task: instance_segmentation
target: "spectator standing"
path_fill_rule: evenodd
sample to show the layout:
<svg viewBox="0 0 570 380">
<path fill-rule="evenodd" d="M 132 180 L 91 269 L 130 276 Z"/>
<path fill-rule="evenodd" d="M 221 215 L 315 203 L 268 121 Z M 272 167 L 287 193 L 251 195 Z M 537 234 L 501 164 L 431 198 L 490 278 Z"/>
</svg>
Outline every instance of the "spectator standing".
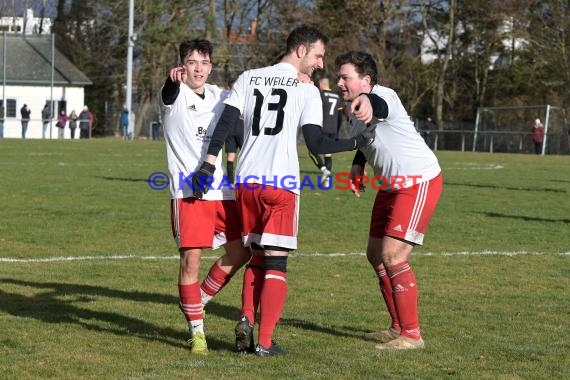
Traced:
<svg viewBox="0 0 570 380">
<path fill-rule="evenodd" d="M 47 131 L 50 121 L 52 114 L 51 116 L 51 111 L 47 102 L 41 112 L 42 120 L 42 139 L 45 139 Z"/>
<path fill-rule="evenodd" d="M 0 102 L 0 138 L 3 138 L 4 136 L 4 124 L 5 118 L 4 101 Z"/>
<path fill-rule="evenodd" d="M 90 130 L 92 127 L 92 123 L 93 117 L 90 111 L 89 110 L 88 106 L 85 105 L 82 112 L 81 112 L 79 116 L 79 120 L 80 138 L 82 139 L 86 139 L 90 138 Z"/>
<path fill-rule="evenodd" d="M 67 117 L 65 109 L 61 109 L 59 115 L 58 114 L 58 119 L 56 123 L 56 127 L 58 128 L 58 139 L 63 139 L 64 137 L 65 126 L 67 123 L 68 117 Z"/>
<path fill-rule="evenodd" d="M 22 139 L 25 139 L 30 119 L 31 111 L 25 103 L 22 108 L 20 110 L 21 117 L 22 135 Z"/>
<path fill-rule="evenodd" d="M 532 139 L 534 144 L 535 152 L 539 156 L 542 152 L 543 143 L 544 137 L 544 126 L 539 118 L 538 117 L 535 121 L 532 131 Z"/>
<path fill-rule="evenodd" d="M 152 122 L 152 132 L 151 130 L 152 139 L 153 141 L 157 141 L 161 139 L 160 138 L 161 132 L 160 133 L 161 125 L 161 120 L 160 116 L 157 116 L 155 120 L 155 121 Z"/>
<path fill-rule="evenodd" d="M 72 110 L 72 111 L 68 117 L 69 123 L 70 133 L 70 137 L 71 139 L 75 139 L 75 132 L 77 128 L 77 123 L 78 117 L 75 110 Z"/>
<path fill-rule="evenodd" d="M 434 123 L 431 117 L 427 117 L 423 124 L 422 128 L 420 130 L 420 134 L 428 147 L 432 148 L 431 143 L 432 145 L 432 131 L 435 131 L 436 128 Z"/>
<path fill-rule="evenodd" d="M 123 137 L 123 139 L 128 140 L 130 140 L 129 125 L 129 111 L 126 104 L 124 104 L 120 116 L 120 124 Z"/>
</svg>

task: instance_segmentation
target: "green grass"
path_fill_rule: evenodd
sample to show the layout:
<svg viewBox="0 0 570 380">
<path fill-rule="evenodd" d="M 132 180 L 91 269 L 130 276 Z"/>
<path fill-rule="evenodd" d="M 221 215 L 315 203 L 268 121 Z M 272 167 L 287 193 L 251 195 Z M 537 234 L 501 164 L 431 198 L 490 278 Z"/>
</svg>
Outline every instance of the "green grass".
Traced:
<svg viewBox="0 0 570 380">
<path fill-rule="evenodd" d="M 335 256 L 327 253 L 364 253 L 374 192 L 369 187 L 361 199 L 340 191 L 302 191 L 299 249 L 289 260 L 289 298 L 275 337 L 292 355 L 275 358 L 242 357 L 232 352 L 233 328 L 239 315 L 241 272 L 207 308 L 206 330 L 211 353 L 208 357 L 193 357 L 188 352 L 185 322 L 177 306 L 177 270 L 176 249 L 170 233 L 168 191 L 151 191 L 146 181 L 151 172 L 166 171 L 164 143 L 105 139 L 89 141 L 39 141 L 0 140 L 0 273 L 0 378 L 116 379 L 247 379 L 268 378 L 307 379 L 452 378 L 568 378 L 570 283 L 570 157 L 437 152 L 444 172 L 444 191 L 423 247 L 417 247 L 412 262 L 420 288 L 420 316 L 427 349 L 420 352 L 380 352 L 361 338 L 364 332 L 387 326 L 388 318 L 379 294 L 375 277 L 362 254 Z M 57 257 L 106 257 L 131 255 L 130 259 L 35 262 L 10 262 L 4 259 L 47 259 Z M 347 170 L 352 154 L 334 155 L 334 171 Z M 301 147 L 302 171 L 314 178 L 318 173 Z M 203 275 L 219 251 L 207 251 L 202 270 Z M 508 256 L 493 253 L 530 253 Z"/>
</svg>

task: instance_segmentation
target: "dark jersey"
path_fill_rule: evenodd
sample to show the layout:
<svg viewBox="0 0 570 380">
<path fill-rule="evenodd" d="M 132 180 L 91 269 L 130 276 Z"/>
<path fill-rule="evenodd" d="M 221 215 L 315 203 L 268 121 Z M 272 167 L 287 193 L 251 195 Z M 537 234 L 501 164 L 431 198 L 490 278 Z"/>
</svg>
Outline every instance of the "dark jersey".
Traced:
<svg viewBox="0 0 570 380">
<path fill-rule="evenodd" d="M 323 132 L 328 134 L 337 135 L 339 131 L 341 123 L 342 117 L 342 112 L 340 112 L 342 104 L 341 100 L 338 94 L 332 91 L 324 90 L 320 90 L 323 107 Z"/>
</svg>

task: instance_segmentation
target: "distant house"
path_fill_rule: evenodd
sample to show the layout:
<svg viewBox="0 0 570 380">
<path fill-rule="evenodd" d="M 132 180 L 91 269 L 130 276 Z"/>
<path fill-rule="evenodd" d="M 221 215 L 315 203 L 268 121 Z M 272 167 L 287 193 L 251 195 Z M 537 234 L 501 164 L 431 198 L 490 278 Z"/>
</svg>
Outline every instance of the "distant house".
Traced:
<svg viewBox="0 0 570 380">
<path fill-rule="evenodd" d="M 521 37 L 513 27 L 513 19 L 502 20 L 502 22 L 497 29 L 497 33 L 500 37 L 502 47 L 491 53 L 489 64 L 489 69 L 494 70 L 499 68 L 504 65 L 509 63 L 513 51 L 520 51 L 528 47 L 528 39 Z M 448 36 L 439 34 L 435 29 L 430 29 L 426 32 L 421 31 L 422 36 L 421 51 L 421 62 L 424 64 L 429 64 L 445 54 L 448 43 Z M 458 22 L 455 32 L 457 36 L 464 34 L 469 27 L 464 26 L 463 22 Z M 468 46 L 468 51 L 472 54 L 475 50 L 474 46 Z"/>
<path fill-rule="evenodd" d="M 4 98 L 6 114 L 4 129 L 4 138 L 21 138 L 20 110 L 25 103 L 32 112 L 26 138 L 41 138 L 42 134 L 41 112 L 45 104 L 51 102 L 52 115 L 51 128 L 47 135 L 57 139 L 57 130 L 55 126 L 57 115 L 62 108 L 69 114 L 74 109 L 78 115 L 84 106 L 84 87 L 92 84 L 88 77 L 84 74 L 56 49 L 53 53 L 53 66 L 52 62 L 52 35 L 35 36 L 5 33 L 0 35 L 0 102 Z M 69 138 L 70 134 L 69 128 L 65 128 L 65 138 Z"/>
</svg>

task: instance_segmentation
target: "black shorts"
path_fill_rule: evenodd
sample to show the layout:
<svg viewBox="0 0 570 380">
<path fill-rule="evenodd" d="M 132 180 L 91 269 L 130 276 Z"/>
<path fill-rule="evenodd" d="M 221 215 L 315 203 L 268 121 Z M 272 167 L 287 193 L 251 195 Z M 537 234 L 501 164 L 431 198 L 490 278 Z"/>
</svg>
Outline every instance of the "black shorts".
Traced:
<svg viewBox="0 0 570 380">
<path fill-rule="evenodd" d="M 225 141 L 225 145 L 226 153 L 237 153 L 237 150 L 242 148 L 243 142 L 243 136 L 239 135 L 228 135 Z"/>
</svg>

